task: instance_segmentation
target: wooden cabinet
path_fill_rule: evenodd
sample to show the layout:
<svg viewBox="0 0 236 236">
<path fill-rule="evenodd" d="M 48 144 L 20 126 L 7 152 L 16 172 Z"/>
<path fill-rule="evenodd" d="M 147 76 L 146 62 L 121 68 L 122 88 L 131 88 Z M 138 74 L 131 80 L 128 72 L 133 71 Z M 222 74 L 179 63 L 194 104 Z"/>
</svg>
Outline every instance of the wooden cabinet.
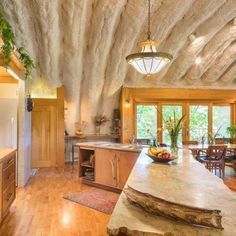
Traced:
<svg viewBox="0 0 236 236">
<path fill-rule="evenodd" d="M 95 179 L 97 183 L 102 184 L 109 186 L 115 187 L 117 186 L 117 182 L 116 171 L 117 167 L 116 152 L 112 150 L 106 149 L 96 149 L 95 154 Z"/>
<path fill-rule="evenodd" d="M 124 186 L 136 161 L 139 154 L 140 153 L 134 152 L 123 151 L 104 149 L 100 149 L 100 148 L 95 150 L 95 180 L 97 183 L 105 185 L 120 189 L 123 189 Z"/>
<path fill-rule="evenodd" d="M 138 156 L 138 153 L 134 152 L 128 152 L 120 151 L 116 151 L 117 161 L 117 186 L 119 189 L 123 189 L 123 187 L 124 187 L 136 161 Z"/>
<path fill-rule="evenodd" d="M 2 221 L 7 214 L 11 205 L 13 202 L 15 198 L 16 185 L 15 181 L 16 159 L 16 151 L 12 149 L 0 149 L 0 222 Z"/>
</svg>

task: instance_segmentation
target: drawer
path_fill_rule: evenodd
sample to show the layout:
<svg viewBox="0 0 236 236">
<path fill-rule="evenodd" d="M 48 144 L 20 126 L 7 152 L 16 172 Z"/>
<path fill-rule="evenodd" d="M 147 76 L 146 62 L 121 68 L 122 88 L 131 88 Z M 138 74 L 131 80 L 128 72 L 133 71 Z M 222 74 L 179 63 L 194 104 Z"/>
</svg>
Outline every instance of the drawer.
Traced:
<svg viewBox="0 0 236 236">
<path fill-rule="evenodd" d="M 14 201 L 15 197 L 15 181 L 11 183 L 8 187 L 3 193 L 2 206 L 3 212 L 3 216 L 5 215 L 13 201 Z"/>
<path fill-rule="evenodd" d="M 7 188 L 9 184 L 13 182 L 15 179 L 15 162 L 12 162 L 11 165 L 10 165 L 6 168 L 3 170 L 3 191 Z"/>
<path fill-rule="evenodd" d="M 9 166 L 14 162 L 15 162 L 15 158 L 16 154 L 15 153 L 9 156 L 4 158 L 3 163 L 3 169 L 7 168 Z"/>
</svg>

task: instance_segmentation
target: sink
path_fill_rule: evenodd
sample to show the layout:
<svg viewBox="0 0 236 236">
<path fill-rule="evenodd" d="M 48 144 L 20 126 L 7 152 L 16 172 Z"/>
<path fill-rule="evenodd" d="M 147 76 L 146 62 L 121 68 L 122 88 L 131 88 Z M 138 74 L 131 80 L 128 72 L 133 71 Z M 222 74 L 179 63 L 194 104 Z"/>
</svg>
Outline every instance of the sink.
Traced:
<svg viewBox="0 0 236 236">
<path fill-rule="evenodd" d="M 144 147 L 143 146 L 137 145 L 128 144 L 112 143 L 99 143 L 101 144 L 96 144 L 97 146 L 102 147 L 114 147 L 122 149 L 122 148 L 127 149 L 135 149 L 140 150 Z"/>
<path fill-rule="evenodd" d="M 106 147 L 113 146 L 115 145 L 108 143 L 101 143 L 99 144 L 95 144 L 98 146 Z"/>
</svg>

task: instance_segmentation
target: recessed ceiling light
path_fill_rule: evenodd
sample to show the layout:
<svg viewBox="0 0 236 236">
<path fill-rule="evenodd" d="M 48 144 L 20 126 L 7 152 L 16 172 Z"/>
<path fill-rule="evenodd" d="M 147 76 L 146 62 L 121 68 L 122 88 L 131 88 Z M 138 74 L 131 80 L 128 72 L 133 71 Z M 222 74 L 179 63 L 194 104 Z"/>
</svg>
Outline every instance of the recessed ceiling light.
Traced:
<svg viewBox="0 0 236 236">
<path fill-rule="evenodd" d="M 196 40 L 196 36 L 194 34 L 190 34 L 192 35 L 189 35 L 189 38 L 191 42 L 194 42 Z"/>
<path fill-rule="evenodd" d="M 230 28 L 230 34 L 234 36 L 236 35 L 236 18 L 234 18 L 232 24 L 232 26 Z"/>
<path fill-rule="evenodd" d="M 199 57 L 198 56 L 195 60 L 196 65 L 197 64 L 200 64 L 202 61 L 203 60 Z"/>
</svg>

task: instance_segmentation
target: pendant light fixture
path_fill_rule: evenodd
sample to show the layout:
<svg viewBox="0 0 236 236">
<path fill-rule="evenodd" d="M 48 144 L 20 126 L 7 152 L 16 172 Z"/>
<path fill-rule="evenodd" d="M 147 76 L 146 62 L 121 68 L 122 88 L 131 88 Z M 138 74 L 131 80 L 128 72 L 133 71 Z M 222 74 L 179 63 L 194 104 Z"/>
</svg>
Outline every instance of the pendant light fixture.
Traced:
<svg viewBox="0 0 236 236">
<path fill-rule="evenodd" d="M 133 66 L 138 72 L 145 75 L 149 75 L 154 74 L 158 72 L 168 64 L 173 58 L 170 54 L 162 52 L 157 52 L 156 48 L 157 42 L 152 40 L 151 40 L 150 19 L 150 0 L 148 0 L 148 23 L 147 40 L 146 40 L 138 44 L 141 48 L 141 52 L 128 55 L 126 58 L 127 62 Z"/>
</svg>

